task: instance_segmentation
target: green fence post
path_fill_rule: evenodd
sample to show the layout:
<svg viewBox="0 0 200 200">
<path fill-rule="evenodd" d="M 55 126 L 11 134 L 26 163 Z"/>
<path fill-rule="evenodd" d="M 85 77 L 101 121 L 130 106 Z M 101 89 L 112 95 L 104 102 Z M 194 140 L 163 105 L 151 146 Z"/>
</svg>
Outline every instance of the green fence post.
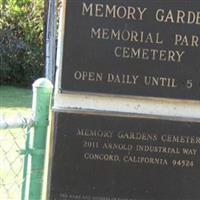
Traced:
<svg viewBox="0 0 200 200">
<path fill-rule="evenodd" d="M 25 149 L 21 150 L 20 154 L 23 155 L 24 155 L 24 160 L 23 175 L 22 190 L 21 194 L 21 198 L 22 200 L 26 200 L 28 199 L 28 195 L 27 197 L 29 190 L 28 191 L 29 187 L 29 181 L 28 183 L 29 179 L 30 172 L 29 168 L 30 169 L 29 165 L 30 161 L 29 149 L 30 141 L 30 131 L 31 127 L 27 128 L 26 133 L 26 138 Z"/>
<path fill-rule="evenodd" d="M 44 173 L 44 168 L 45 152 L 46 144 L 47 132 L 49 116 L 49 112 L 51 100 L 52 95 L 53 87 L 50 81 L 44 78 L 39 78 L 41 79 L 36 80 L 33 85 L 33 103 L 32 107 L 34 114 L 34 131 L 31 148 L 31 152 L 30 153 L 32 157 L 31 161 L 31 165 L 30 180 L 29 196 L 28 200 L 40 200 L 42 196 L 43 177 Z"/>
</svg>

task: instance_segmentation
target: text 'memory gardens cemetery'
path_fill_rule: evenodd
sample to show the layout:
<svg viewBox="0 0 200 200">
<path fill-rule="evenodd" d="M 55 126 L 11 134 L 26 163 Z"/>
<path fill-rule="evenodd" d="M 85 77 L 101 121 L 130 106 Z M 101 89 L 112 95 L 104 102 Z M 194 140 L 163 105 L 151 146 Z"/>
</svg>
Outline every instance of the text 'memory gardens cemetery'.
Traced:
<svg viewBox="0 0 200 200">
<path fill-rule="evenodd" d="M 51 200 L 88 200 L 92 199 L 105 200 L 153 200 L 195 200 L 200 199 L 200 192 L 199 188 L 200 182 L 200 135 L 199 131 L 200 127 L 200 123 L 192 122 L 185 122 L 155 119 L 118 117 L 114 116 L 104 116 L 64 113 L 57 113 L 57 120 L 58 124 L 55 128 L 56 136 L 56 143 L 52 179 Z"/>
<path fill-rule="evenodd" d="M 58 54 L 58 65 L 54 106 L 54 134 L 52 167 L 51 171 L 50 200 L 200 200 L 200 108 L 199 104 L 200 96 L 200 1 L 192 0 L 63 0 L 63 16 L 61 20 Z"/>
</svg>

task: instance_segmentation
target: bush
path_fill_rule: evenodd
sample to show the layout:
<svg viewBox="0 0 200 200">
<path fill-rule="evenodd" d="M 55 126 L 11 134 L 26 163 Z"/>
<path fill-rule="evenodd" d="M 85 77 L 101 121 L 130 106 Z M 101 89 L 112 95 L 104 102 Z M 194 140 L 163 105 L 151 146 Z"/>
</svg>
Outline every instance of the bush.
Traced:
<svg viewBox="0 0 200 200">
<path fill-rule="evenodd" d="M 44 22 L 43 17 L 44 15 L 43 0 L 0 0 L 0 75 L 0 79 L 1 83 L 6 83 L 17 84 L 25 86 L 29 85 L 36 79 L 41 76 L 43 69 L 44 64 L 43 43 L 43 26 Z"/>
</svg>

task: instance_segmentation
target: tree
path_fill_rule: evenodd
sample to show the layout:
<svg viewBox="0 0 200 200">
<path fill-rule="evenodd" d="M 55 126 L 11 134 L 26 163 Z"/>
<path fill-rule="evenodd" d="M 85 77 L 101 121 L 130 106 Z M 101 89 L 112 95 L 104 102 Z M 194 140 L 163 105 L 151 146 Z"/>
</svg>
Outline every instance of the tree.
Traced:
<svg viewBox="0 0 200 200">
<path fill-rule="evenodd" d="M 43 43 L 44 13 L 44 4 L 43 0 L 25 0 L 21 1 L 13 0 L 0 0 L 0 66 L 0 79 L 1 83 L 6 83 L 24 85 L 30 85 L 36 79 L 41 76 L 43 70 L 44 62 Z"/>
</svg>

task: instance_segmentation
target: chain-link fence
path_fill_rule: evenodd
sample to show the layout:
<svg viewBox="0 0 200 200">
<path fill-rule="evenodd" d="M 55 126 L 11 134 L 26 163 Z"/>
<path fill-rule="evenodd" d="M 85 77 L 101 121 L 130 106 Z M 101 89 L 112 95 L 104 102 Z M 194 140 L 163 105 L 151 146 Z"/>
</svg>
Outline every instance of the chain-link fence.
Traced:
<svg viewBox="0 0 200 200">
<path fill-rule="evenodd" d="M 22 153 L 26 147 L 26 143 L 27 137 L 30 132 L 30 128 L 33 124 L 31 118 L 26 118 L 19 116 L 9 119 L 2 116 L 0 118 L 0 200 L 16 200 L 21 199 L 22 185 L 25 176 L 23 171 L 24 165 L 24 156 Z"/>
<path fill-rule="evenodd" d="M 38 200 L 42 199 L 43 193 L 44 171 L 44 167 L 46 143 L 47 133 L 49 121 L 49 112 L 51 105 L 51 101 L 53 86 L 50 81 L 44 78 L 42 78 L 35 81 L 33 85 L 33 100 L 32 107 L 33 117 L 25 117 L 19 116 L 8 119 L 0 115 L 0 200 Z"/>
</svg>

